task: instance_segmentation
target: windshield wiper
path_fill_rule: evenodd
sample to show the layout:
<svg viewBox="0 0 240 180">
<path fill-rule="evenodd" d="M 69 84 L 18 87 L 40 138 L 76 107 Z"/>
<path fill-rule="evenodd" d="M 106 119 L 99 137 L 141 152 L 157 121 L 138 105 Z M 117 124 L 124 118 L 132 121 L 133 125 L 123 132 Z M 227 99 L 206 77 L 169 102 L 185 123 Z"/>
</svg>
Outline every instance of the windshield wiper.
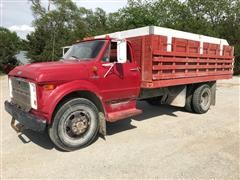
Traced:
<svg viewBox="0 0 240 180">
<path fill-rule="evenodd" d="M 71 56 L 70 58 L 79 59 L 79 58 L 75 56 Z"/>
</svg>

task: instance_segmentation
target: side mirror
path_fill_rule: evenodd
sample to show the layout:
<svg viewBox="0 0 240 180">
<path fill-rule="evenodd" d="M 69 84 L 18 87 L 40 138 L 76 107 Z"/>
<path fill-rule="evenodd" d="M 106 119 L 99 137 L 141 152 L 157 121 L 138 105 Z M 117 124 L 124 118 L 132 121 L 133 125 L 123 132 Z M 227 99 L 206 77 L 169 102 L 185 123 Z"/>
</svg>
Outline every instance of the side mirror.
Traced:
<svg viewBox="0 0 240 180">
<path fill-rule="evenodd" d="M 127 44 L 126 40 L 121 40 L 117 41 L 117 62 L 120 63 L 126 63 L 127 59 Z"/>
</svg>

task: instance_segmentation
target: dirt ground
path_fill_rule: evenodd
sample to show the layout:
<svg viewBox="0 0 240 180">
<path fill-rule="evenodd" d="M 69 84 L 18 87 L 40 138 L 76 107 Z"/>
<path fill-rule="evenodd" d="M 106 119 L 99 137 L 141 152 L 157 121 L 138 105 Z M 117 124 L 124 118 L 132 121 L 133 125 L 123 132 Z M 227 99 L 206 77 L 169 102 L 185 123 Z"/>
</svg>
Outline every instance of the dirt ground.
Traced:
<svg viewBox="0 0 240 180">
<path fill-rule="evenodd" d="M 174 178 L 207 179 L 213 178 L 222 179 L 239 179 L 239 148 L 240 142 L 239 138 L 240 100 L 240 77 L 235 77 L 231 80 L 218 81 L 217 90 L 217 103 L 207 114 L 199 115 L 185 112 L 180 108 L 166 106 L 154 107 L 149 105 L 144 102 L 139 102 L 138 106 L 144 110 L 143 114 L 133 118 L 127 119 L 107 126 L 108 134 L 106 140 L 99 138 L 91 145 L 86 148 L 72 152 L 62 152 L 54 148 L 53 145 L 46 134 L 40 134 L 27 130 L 21 135 L 16 133 L 10 126 L 11 117 L 4 111 L 3 102 L 8 99 L 7 80 L 6 76 L 1 78 L 0 85 L 1 131 L 1 175 L 2 179 L 11 179 L 15 178 L 30 179 L 48 179 L 66 178 L 70 179 L 91 178 L 97 179 L 104 178 L 112 179 L 117 178 L 134 179 L 145 178 L 165 178 L 176 179 Z"/>
</svg>

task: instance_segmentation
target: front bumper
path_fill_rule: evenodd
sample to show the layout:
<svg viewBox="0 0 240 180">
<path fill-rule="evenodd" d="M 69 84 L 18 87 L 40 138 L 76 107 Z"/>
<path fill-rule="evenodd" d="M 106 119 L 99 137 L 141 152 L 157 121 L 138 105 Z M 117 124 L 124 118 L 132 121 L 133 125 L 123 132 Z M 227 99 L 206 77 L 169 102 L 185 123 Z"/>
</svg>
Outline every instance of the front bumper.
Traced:
<svg viewBox="0 0 240 180">
<path fill-rule="evenodd" d="M 40 132 L 44 131 L 46 127 L 46 120 L 38 117 L 34 115 L 24 111 L 19 108 L 14 104 L 11 103 L 7 101 L 4 102 L 5 108 L 5 110 L 15 119 L 21 124 L 28 129 L 29 129 Z"/>
</svg>

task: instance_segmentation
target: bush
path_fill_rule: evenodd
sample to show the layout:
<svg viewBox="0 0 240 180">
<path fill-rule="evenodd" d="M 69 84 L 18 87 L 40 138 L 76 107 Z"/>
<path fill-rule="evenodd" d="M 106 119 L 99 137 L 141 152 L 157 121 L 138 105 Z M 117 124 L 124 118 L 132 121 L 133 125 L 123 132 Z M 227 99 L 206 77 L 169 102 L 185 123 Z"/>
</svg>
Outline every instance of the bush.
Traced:
<svg viewBox="0 0 240 180">
<path fill-rule="evenodd" d="M 11 32 L 7 29 L 2 27 L 0 27 L 0 72 L 5 73 L 7 73 L 19 63 L 15 57 L 15 56 L 18 52 L 19 47 L 21 42 L 19 38 L 15 32 Z"/>
<path fill-rule="evenodd" d="M 236 56 L 235 58 L 234 69 L 234 75 L 240 75 L 240 56 Z"/>
</svg>

